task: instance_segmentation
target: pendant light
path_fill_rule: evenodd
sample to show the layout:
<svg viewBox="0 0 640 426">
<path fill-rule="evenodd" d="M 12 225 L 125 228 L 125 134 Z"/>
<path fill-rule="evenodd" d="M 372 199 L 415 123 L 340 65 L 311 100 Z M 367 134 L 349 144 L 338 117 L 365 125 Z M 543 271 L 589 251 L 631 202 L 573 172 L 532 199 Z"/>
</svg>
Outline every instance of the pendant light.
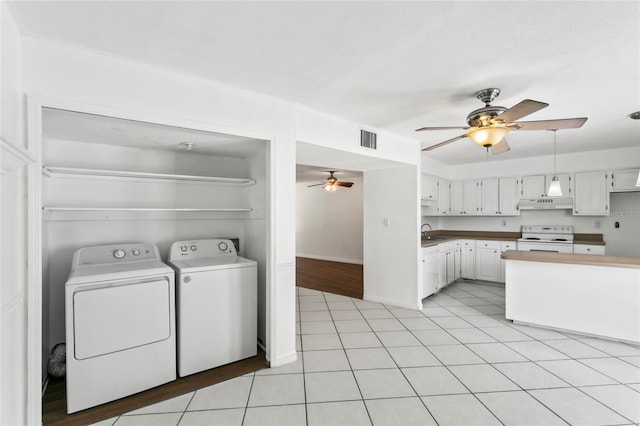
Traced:
<svg viewBox="0 0 640 426">
<path fill-rule="evenodd" d="M 554 197 L 558 197 L 563 195 L 562 192 L 559 180 L 556 173 L 556 135 L 557 129 L 553 129 L 554 139 L 554 175 L 548 189 L 547 196 Z"/>
</svg>

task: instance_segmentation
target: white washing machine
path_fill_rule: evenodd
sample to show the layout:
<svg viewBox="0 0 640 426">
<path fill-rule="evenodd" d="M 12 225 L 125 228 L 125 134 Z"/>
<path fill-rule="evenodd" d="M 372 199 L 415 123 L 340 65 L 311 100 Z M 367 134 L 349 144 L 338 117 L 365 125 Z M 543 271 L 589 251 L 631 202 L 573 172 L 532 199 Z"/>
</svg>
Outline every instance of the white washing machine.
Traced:
<svg viewBox="0 0 640 426">
<path fill-rule="evenodd" d="M 175 271 L 161 261 L 156 245 L 141 243 L 84 247 L 75 252 L 70 275 L 66 283 L 65 290 L 67 362 L 66 371 L 67 412 L 71 413 L 127 396 L 176 379 L 175 284 Z"/>
<path fill-rule="evenodd" d="M 176 271 L 177 333 L 178 375 L 181 377 L 257 355 L 257 262 L 237 256 L 234 244 L 229 239 L 205 239 L 201 240 L 174 242 L 171 247 L 168 262 Z"/>
</svg>

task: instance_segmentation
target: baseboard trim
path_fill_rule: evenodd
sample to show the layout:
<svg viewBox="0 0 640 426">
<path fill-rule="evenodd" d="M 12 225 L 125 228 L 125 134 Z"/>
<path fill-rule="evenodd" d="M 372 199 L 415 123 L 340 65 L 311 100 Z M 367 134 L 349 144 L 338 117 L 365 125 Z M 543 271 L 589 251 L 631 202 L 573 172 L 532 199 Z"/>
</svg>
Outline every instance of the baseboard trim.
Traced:
<svg viewBox="0 0 640 426">
<path fill-rule="evenodd" d="M 318 260 L 330 261 L 335 262 L 354 264 L 363 265 L 363 260 L 335 257 L 325 256 L 309 254 L 297 253 L 296 257 L 308 258 Z"/>
<path fill-rule="evenodd" d="M 296 361 L 297 359 L 297 352 L 293 352 L 289 353 L 279 357 L 275 360 L 267 360 L 269 363 L 270 368 L 273 368 L 282 366 Z"/>
<path fill-rule="evenodd" d="M 421 301 L 414 304 L 396 300 L 378 297 L 368 295 L 364 294 L 363 300 L 372 302 L 381 303 L 398 307 L 414 310 L 422 310 L 422 305 Z"/>
</svg>

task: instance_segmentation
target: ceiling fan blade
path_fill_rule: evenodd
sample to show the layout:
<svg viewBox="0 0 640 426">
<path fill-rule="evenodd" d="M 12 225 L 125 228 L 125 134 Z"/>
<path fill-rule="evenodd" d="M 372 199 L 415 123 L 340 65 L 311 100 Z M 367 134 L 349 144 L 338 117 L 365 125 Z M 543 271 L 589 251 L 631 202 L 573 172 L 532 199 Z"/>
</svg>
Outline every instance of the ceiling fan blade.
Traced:
<svg viewBox="0 0 640 426">
<path fill-rule="evenodd" d="M 308 185 L 308 187 L 313 187 L 323 185 L 325 185 L 325 183 L 317 183 L 319 184 Z"/>
<path fill-rule="evenodd" d="M 507 123 L 511 122 L 526 116 L 546 107 L 550 104 L 542 102 L 526 99 L 498 115 L 493 120 L 501 120 Z"/>
<path fill-rule="evenodd" d="M 501 141 L 491 147 L 490 149 L 493 154 L 498 154 L 506 152 L 510 150 L 510 147 L 507 142 L 505 138 L 504 137 Z"/>
<path fill-rule="evenodd" d="M 428 151 L 444 146 L 448 144 L 464 138 L 468 135 L 464 134 L 442 142 L 432 146 L 422 149 L 422 151 Z"/>
<path fill-rule="evenodd" d="M 337 181 L 334 185 L 346 187 L 349 188 L 353 185 L 353 182 L 347 182 Z"/>
<path fill-rule="evenodd" d="M 440 127 L 425 127 L 414 130 L 416 131 L 435 130 L 444 130 L 457 129 L 461 129 L 465 130 L 471 128 L 467 126 L 442 126 Z"/>
<path fill-rule="evenodd" d="M 523 131 L 538 130 L 553 130 L 577 128 L 581 127 L 587 120 L 587 117 L 582 117 L 580 118 L 561 119 L 536 121 L 520 122 L 514 123 L 518 126 L 513 126 L 511 130 Z"/>
</svg>

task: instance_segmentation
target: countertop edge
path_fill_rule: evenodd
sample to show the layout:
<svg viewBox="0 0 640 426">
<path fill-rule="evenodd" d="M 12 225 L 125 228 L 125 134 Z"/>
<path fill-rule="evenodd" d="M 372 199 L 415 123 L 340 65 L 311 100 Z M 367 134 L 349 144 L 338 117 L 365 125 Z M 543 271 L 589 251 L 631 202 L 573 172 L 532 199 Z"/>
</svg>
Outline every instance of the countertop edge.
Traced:
<svg viewBox="0 0 640 426">
<path fill-rule="evenodd" d="M 557 253 L 520 251 L 510 250 L 501 254 L 501 258 L 507 260 L 526 261 L 546 263 L 554 263 L 613 267 L 635 269 L 640 269 L 640 257 L 634 257 L 613 256 L 601 255 L 582 254 L 568 253 Z"/>
</svg>

